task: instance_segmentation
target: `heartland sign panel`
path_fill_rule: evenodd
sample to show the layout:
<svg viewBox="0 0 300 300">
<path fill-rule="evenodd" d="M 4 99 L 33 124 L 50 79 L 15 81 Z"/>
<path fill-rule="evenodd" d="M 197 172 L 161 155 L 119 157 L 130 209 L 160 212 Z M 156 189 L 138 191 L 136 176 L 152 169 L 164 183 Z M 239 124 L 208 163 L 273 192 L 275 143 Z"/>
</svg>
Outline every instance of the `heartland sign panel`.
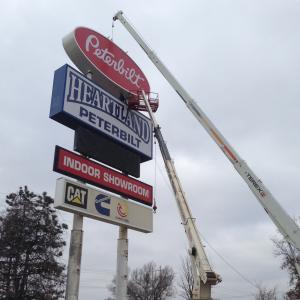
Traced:
<svg viewBox="0 0 300 300">
<path fill-rule="evenodd" d="M 50 113 L 51 118 L 75 130 L 80 125 L 88 127 L 122 144 L 128 148 L 135 151 L 140 154 L 142 162 L 152 158 L 152 146 L 153 140 L 151 120 L 139 112 L 128 109 L 127 105 L 110 94 L 74 69 L 67 65 L 64 66 L 55 71 Z"/>
<path fill-rule="evenodd" d="M 124 225 L 129 228 L 147 233 L 152 232 L 153 230 L 153 214 L 152 209 L 138 204 L 133 203 L 127 200 L 117 197 L 108 194 L 93 188 L 88 187 L 83 184 L 76 183 L 72 181 L 62 178 L 57 179 L 54 206 L 59 209 L 74 213 L 81 214 L 87 217 L 117 225 Z"/>
<path fill-rule="evenodd" d="M 130 198 L 146 205 L 151 206 L 153 202 L 153 191 L 152 186 L 122 174 L 116 171 L 67 150 L 63 148 L 56 146 L 53 170 L 60 173 L 83 181 Z"/>
<path fill-rule="evenodd" d="M 76 66 L 85 74 L 91 72 L 93 76 L 93 80 L 111 93 L 119 97 L 120 93 L 124 94 L 125 93 L 135 94 L 139 91 L 143 90 L 146 92 L 150 92 L 150 86 L 145 76 L 141 70 L 137 65 L 126 53 L 110 40 L 98 33 L 88 28 L 82 27 L 77 28 L 63 39 L 63 45 L 67 53 Z"/>
</svg>

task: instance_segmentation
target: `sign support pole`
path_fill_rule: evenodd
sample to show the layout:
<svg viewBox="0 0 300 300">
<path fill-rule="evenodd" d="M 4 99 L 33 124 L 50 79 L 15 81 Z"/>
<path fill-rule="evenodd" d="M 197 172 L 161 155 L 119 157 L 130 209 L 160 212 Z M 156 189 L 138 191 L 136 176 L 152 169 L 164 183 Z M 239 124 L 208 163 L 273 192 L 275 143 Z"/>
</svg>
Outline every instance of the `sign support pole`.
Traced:
<svg viewBox="0 0 300 300">
<path fill-rule="evenodd" d="M 78 214 L 73 213 L 73 227 L 71 232 L 71 236 L 69 254 L 68 268 L 67 273 L 66 300 L 78 300 L 79 294 L 80 273 L 81 267 L 82 246 L 83 236 L 83 216 Z M 92 74 L 88 73 L 87 76 L 90 80 L 92 78 Z"/>
<path fill-rule="evenodd" d="M 80 271 L 81 265 L 82 244 L 83 234 L 83 229 L 82 231 L 83 223 L 83 215 L 73 214 L 73 227 L 71 233 L 71 237 L 69 253 L 69 257 L 67 275 L 66 300 L 78 300 L 79 292 Z"/>
<path fill-rule="evenodd" d="M 124 226 L 120 226 L 119 229 L 119 236 L 117 246 L 117 260 L 116 281 L 116 300 L 127 300 L 127 293 L 128 271 L 128 228 Z"/>
</svg>

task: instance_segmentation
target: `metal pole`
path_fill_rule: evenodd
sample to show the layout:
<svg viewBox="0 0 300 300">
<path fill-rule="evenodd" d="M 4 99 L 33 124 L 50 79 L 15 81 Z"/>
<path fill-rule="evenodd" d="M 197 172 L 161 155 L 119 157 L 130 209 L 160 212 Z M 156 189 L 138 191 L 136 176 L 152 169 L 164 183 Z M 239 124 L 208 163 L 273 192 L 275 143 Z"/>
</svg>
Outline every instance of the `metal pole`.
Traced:
<svg viewBox="0 0 300 300">
<path fill-rule="evenodd" d="M 73 214 L 73 227 L 71 232 L 71 236 L 69 253 L 69 257 L 67 275 L 66 295 L 65 300 L 78 300 L 79 294 L 80 273 L 81 265 L 82 248 L 83 234 L 83 215 Z M 87 78 L 92 79 L 92 73 L 86 73 Z"/>
<path fill-rule="evenodd" d="M 78 300 L 79 290 L 80 273 L 81 261 L 82 248 L 83 230 L 82 231 L 83 223 L 83 215 L 73 214 L 73 227 L 71 232 L 71 236 L 69 254 L 68 268 L 67 273 L 66 300 Z"/>
<path fill-rule="evenodd" d="M 128 271 L 128 228 L 124 226 L 120 226 L 119 229 L 119 236 L 117 246 L 117 260 L 116 281 L 116 300 L 127 300 L 127 293 Z"/>
</svg>

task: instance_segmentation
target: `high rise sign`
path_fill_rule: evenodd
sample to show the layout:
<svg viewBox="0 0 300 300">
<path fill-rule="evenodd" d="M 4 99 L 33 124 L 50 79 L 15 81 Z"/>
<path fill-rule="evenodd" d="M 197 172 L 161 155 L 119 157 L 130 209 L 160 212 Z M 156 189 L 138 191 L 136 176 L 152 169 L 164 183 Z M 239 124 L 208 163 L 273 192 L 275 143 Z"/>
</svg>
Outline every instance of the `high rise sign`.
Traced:
<svg viewBox="0 0 300 300">
<path fill-rule="evenodd" d="M 145 75 L 137 65 L 126 53 L 110 40 L 99 33 L 84 27 L 78 27 L 63 39 L 63 44 L 67 53 L 76 66 L 86 75 L 90 71 L 93 75 L 93 80 L 105 89 L 118 96 L 125 91 L 129 93 L 135 93 L 142 90 L 146 92 L 150 92 L 150 87 Z"/>
</svg>

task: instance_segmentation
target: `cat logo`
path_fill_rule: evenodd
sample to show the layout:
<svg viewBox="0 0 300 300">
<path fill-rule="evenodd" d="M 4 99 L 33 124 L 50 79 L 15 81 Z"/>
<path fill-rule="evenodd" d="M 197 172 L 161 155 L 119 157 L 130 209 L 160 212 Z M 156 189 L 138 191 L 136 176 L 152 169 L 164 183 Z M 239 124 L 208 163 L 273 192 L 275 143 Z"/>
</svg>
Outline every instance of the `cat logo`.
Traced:
<svg viewBox="0 0 300 300">
<path fill-rule="evenodd" d="M 67 182 L 66 185 L 65 203 L 69 204 L 86 209 L 87 207 L 88 190 L 84 188 L 78 186 Z"/>
</svg>

